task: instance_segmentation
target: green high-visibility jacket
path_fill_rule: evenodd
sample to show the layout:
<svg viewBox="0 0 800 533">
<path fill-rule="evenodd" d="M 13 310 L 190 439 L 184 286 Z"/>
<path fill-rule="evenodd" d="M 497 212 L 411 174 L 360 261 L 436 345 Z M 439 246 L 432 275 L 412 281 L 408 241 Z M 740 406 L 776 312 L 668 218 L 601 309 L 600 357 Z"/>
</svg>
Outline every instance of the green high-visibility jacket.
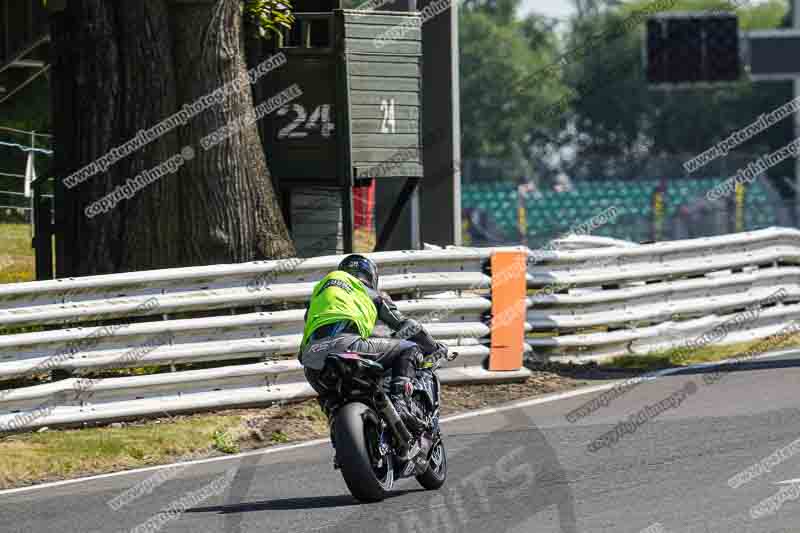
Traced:
<svg viewBox="0 0 800 533">
<path fill-rule="evenodd" d="M 377 309 L 364 284 L 357 278 L 343 271 L 336 270 L 330 273 L 314 286 L 306 317 L 301 348 L 305 347 L 307 340 L 314 330 L 322 326 L 343 320 L 349 320 L 355 323 L 362 338 L 368 338 L 373 332 L 378 314 Z"/>
</svg>

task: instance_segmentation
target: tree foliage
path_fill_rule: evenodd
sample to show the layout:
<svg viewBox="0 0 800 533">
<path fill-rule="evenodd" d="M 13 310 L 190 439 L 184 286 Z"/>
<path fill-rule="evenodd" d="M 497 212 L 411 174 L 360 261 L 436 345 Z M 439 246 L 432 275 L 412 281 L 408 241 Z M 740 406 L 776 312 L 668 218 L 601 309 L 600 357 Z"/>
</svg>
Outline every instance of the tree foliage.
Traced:
<svg viewBox="0 0 800 533">
<path fill-rule="evenodd" d="M 625 5 L 624 9 L 604 12 L 598 16 L 575 19 L 569 32 L 566 50 L 579 49 L 584 42 L 594 42 L 590 53 L 569 55 L 562 74 L 572 93 L 568 106 L 561 110 L 563 119 L 573 125 L 573 131 L 562 141 L 576 149 L 570 173 L 600 177 L 604 175 L 640 175 L 653 160 L 665 156 L 678 160 L 683 156 L 702 152 L 734 130 L 749 124 L 765 111 L 785 103 L 791 96 L 787 83 L 754 84 L 746 80 L 714 88 L 696 88 L 666 91 L 654 90 L 648 87 L 641 58 L 645 24 L 637 23 L 629 31 L 619 32 L 627 18 L 652 10 L 652 0 L 642 0 Z M 773 28 L 780 25 L 786 6 L 774 1 L 739 9 L 742 30 Z M 732 6 L 717 0 L 688 0 L 676 2 L 672 11 L 732 10 Z M 778 127 L 739 148 L 742 153 L 766 152 L 774 137 L 781 138 L 786 134 Z M 713 172 L 723 172 L 717 166 L 706 169 Z M 661 171 L 680 173 L 679 167 Z"/>
<path fill-rule="evenodd" d="M 514 172 L 524 172 L 530 158 L 529 149 L 535 145 L 531 129 L 531 117 L 541 114 L 563 96 L 564 88 L 557 78 L 544 78 L 535 83 L 529 81 L 556 59 L 557 41 L 544 18 L 533 16 L 519 22 L 512 17 L 517 5 L 517 0 L 502 0 L 487 2 L 468 0 L 460 16 L 460 41 L 462 149 L 465 159 L 498 159 L 510 164 Z"/>
<path fill-rule="evenodd" d="M 754 121 L 761 113 L 778 107 L 793 97 L 790 82 L 752 83 L 746 80 L 724 86 L 666 91 L 652 90 L 646 81 L 642 61 L 642 47 L 646 17 L 669 5 L 676 11 L 737 11 L 742 30 L 775 28 L 786 24 L 786 5 L 778 0 L 758 4 L 744 0 L 638 0 L 623 3 L 612 0 L 574 0 L 578 12 L 558 36 L 547 18 L 532 15 L 521 21 L 514 16 L 518 6 L 517 0 L 466 0 L 461 16 L 462 149 L 464 158 L 494 158 L 511 162 L 514 169 L 534 168 L 545 174 L 565 170 L 568 174 L 592 178 L 613 177 L 642 177 L 648 173 L 684 174 L 679 163 L 705 150 L 734 131 Z M 792 123 L 787 119 L 738 148 L 741 159 L 779 148 L 790 139 Z M 703 170 L 718 175 L 735 170 L 733 158 L 726 158 Z M 788 162 L 775 172 L 792 174 Z"/>
<path fill-rule="evenodd" d="M 259 36 L 265 38 L 269 38 L 272 34 L 276 34 L 280 32 L 282 28 L 290 29 L 295 20 L 292 11 L 293 8 L 291 0 L 246 0 L 244 9 L 247 20 L 253 24 L 257 29 Z"/>
</svg>

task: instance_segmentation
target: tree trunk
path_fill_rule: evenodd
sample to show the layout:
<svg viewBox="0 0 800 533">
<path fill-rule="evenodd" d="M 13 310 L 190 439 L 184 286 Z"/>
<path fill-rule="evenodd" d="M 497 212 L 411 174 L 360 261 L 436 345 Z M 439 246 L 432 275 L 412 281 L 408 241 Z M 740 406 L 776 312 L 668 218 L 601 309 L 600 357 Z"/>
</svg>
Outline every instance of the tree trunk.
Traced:
<svg viewBox="0 0 800 533">
<path fill-rule="evenodd" d="M 181 134 L 182 141 L 196 149 L 197 157 L 181 168 L 185 256 L 207 263 L 238 262 L 254 259 L 289 256 L 294 252 L 276 198 L 256 125 L 242 122 L 248 113 L 253 111 L 252 87 L 246 85 L 247 89 L 232 95 L 221 104 L 195 118 Z M 241 2 L 237 0 L 218 0 L 204 3 L 173 2 L 170 13 L 174 37 L 174 53 L 180 100 L 191 102 L 245 76 L 246 70 Z M 197 140 L 227 125 L 238 123 L 242 126 L 237 133 L 208 151 L 202 150 Z M 192 176 L 205 176 L 204 180 L 193 180 Z"/>
<path fill-rule="evenodd" d="M 241 91 L 195 116 L 187 124 L 167 133 L 77 185 L 68 188 L 62 180 L 181 109 L 185 103 L 190 103 L 244 74 L 241 3 L 237 0 L 212 0 L 190 4 L 160 0 L 117 1 L 111 0 L 74 0 L 53 19 L 53 101 L 56 147 L 58 276 L 83 275 L 182 266 L 237 262 L 291 256 L 294 250 L 277 204 L 255 124 L 245 127 L 218 146 L 204 152 L 199 142 L 202 137 L 242 117 L 254 107 L 250 90 Z M 164 174 L 106 212 L 87 217 L 84 209 L 141 173 L 182 155 L 190 156 L 177 171 Z"/>
</svg>

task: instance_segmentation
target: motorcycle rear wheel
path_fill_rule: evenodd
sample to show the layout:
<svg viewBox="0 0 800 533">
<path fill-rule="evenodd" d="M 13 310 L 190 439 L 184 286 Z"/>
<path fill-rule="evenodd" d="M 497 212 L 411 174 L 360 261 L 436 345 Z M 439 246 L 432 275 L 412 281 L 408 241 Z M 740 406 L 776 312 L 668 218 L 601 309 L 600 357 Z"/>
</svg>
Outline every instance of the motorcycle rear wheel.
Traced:
<svg viewBox="0 0 800 533">
<path fill-rule="evenodd" d="M 377 438 L 380 430 L 373 422 L 379 419 L 369 407 L 361 403 L 354 402 L 346 405 L 337 411 L 334 428 L 337 456 L 345 483 L 353 496 L 361 502 L 376 502 L 384 500 L 394 485 L 394 471 L 391 455 L 383 456 L 382 467 L 376 467 L 377 458 L 373 456 L 374 452 L 369 439 Z"/>
</svg>

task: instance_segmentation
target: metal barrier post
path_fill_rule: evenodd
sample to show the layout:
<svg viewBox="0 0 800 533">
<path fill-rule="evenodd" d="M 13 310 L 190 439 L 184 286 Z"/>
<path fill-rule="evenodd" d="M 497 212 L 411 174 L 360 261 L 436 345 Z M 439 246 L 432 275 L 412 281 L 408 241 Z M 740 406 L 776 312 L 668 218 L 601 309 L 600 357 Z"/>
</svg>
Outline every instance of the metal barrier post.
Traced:
<svg viewBox="0 0 800 533">
<path fill-rule="evenodd" d="M 32 241 L 32 245 L 35 250 L 35 257 L 36 279 L 40 281 L 54 278 L 52 237 L 53 233 L 52 214 L 52 199 L 44 195 L 42 189 L 47 180 L 39 179 L 33 183 L 32 221 L 34 228 L 34 235 Z"/>
</svg>

